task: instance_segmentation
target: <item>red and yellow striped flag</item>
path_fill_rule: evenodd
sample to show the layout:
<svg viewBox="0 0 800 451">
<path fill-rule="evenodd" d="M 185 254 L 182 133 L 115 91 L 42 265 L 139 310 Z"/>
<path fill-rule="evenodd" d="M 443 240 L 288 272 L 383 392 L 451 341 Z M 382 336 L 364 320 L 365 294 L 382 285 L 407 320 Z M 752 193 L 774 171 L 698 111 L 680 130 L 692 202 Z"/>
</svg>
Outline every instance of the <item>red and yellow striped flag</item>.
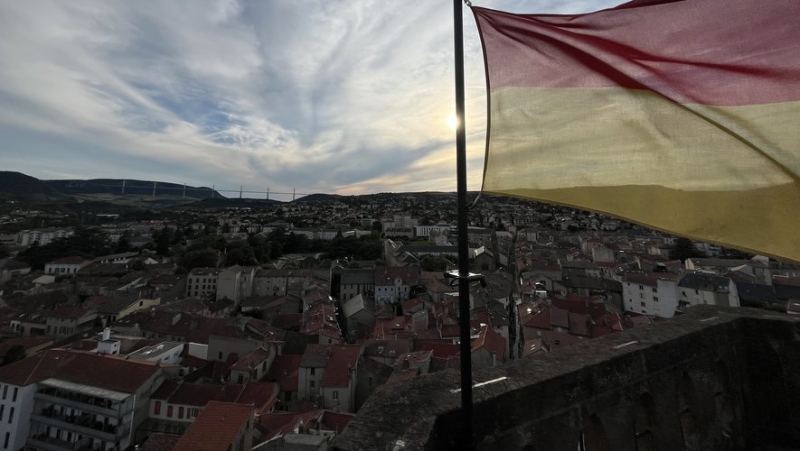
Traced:
<svg viewBox="0 0 800 451">
<path fill-rule="evenodd" d="M 800 4 L 800 0 L 655 0 L 630 2 L 615 8 L 583 15 L 520 15 L 473 7 L 483 45 L 489 94 L 489 121 L 483 189 L 487 192 L 535 199 L 596 211 L 690 238 L 800 261 Z"/>
</svg>

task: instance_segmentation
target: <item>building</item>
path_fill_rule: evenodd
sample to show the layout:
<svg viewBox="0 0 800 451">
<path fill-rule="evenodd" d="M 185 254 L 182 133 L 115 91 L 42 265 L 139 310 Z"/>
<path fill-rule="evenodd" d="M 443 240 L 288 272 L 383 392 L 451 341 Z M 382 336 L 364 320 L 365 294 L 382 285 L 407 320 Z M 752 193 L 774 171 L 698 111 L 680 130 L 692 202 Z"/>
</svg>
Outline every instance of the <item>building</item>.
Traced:
<svg viewBox="0 0 800 451">
<path fill-rule="evenodd" d="M 127 355 L 128 358 L 136 360 L 144 360 L 154 362 L 159 362 L 172 365 L 178 365 L 181 360 L 181 354 L 187 344 L 178 342 L 166 341 L 151 346 L 147 346 Z"/>
<path fill-rule="evenodd" d="M 71 229 L 45 228 L 46 229 L 26 230 L 20 231 L 17 236 L 17 246 L 29 246 L 36 242 L 39 246 L 43 246 L 49 244 L 57 239 L 70 237 L 74 235 L 74 231 Z"/>
<path fill-rule="evenodd" d="M 678 285 L 679 275 L 670 273 L 651 273 L 645 274 L 628 272 L 623 276 L 623 305 L 625 311 L 667 318 L 672 317 L 678 308 Z"/>
<path fill-rule="evenodd" d="M 43 315 L 46 321 L 46 335 L 59 339 L 67 337 L 92 328 L 97 318 L 97 311 L 71 306 L 65 306 L 47 313 Z"/>
<path fill-rule="evenodd" d="M 731 278 L 697 272 L 684 274 L 678 283 L 679 297 L 679 309 L 683 309 L 690 306 L 699 305 L 715 305 L 727 307 L 739 307 L 740 304 L 737 287 Z"/>
<path fill-rule="evenodd" d="M 342 268 L 340 272 L 339 299 L 342 302 L 346 302 L 358 295 L 372 296 L 375 289 L 375 271 L 372 269 L 350 269 Z"/>
<path fill-rule="evenodd" d="M 196 297 L 205 298 L 209 296 L 216 296 L 218 275 L 222 271 L 216 268 L 193 268 L 188 274 L 186 290 L 186 297 Z"/>
<path fill-rule="evenodd" d="M 177 376 L 179 368 L 125 359 L 120 357 L 62 350 L 50 350 L 0 368 L 0 383 L 2 390 L 0 397 L 0 439 L 5 449 L 52 450 L 92 449 L 121 451 L 132 445 L 135 428 L 146 418 L 150 395 L 165 379 Z"/>
<path fill-rule="evenodd" d="M 205 407 L 173 449 L 173 451 L 249 451 L 252 447 L 253 437 L 254 409 L 250 406 L 240 404 L 212 401 Z"/>
<path fill-rule="evenodd" d="M 46 263 L 44 270 L 45 274 L 62 275 L 70 275 L 75 274 L 83 268 L 91 263 L 91 261 L 78 256 L 74 256 L 60 259 Z"/>
<path fill-rule="evenodd" d="M 409 266 L 411 267 L 379 267 L 375 268 L 375 301 L 378 303 L 401 303 L 406 301 L 410 298 L 411 288 L 418 286 L 420 272 L 418 267 Z"/>
</svg>

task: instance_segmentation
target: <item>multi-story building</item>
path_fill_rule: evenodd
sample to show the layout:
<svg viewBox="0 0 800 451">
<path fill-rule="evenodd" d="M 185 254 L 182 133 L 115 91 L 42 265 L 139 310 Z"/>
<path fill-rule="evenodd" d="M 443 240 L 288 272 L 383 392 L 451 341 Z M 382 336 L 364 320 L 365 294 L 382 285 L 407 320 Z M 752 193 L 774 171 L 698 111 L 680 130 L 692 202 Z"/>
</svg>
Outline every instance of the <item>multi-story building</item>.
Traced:
<svg viewBox="0 0 800 451">
<path fill-rule="evenodd" d="M 375 287 L 375 271 L 372 269 L 340 269 L 340 276 L 339 300 L 344 303 L 356 296 L 360 295 L 370 297 L 373 295 Z"/>
<path fill-rule="evenodd" d="M 678 285 L 679 275 L 671 273 L 626 273 L 623 278 L 623 303 L 625 311 L 668 318 L 672 317 L 678 308 Z"/>
<path fill-rule="evenodd" d="M 43 246 L 49 244 L 56 239 L 69 237 L 74 235 L 74 231 L 71 229 L 45 228 L 46 229 L 26 230 L 20 231 L 17 235 L 17 245 L 22 246 L 29 246 L 37 242 L 39 246 Z"/>
<path fill-rule="evenodd" d="M 690 306 L 706 304 L 722 306 L 739 307 L 740 303 L 736 285 L 731 278 L 696 272 L 684 274 L 678 283 L 679 297 L 679 309 Z"/>
<path fill-rule="evenodd" d="M 391 303 L 404 302 L 408 300 L 411 292 L 411 288 L 415 286 L 419 283 L 419 267 L 408 266 L 410 267 L 379 267 L 375 269 L 375 292 L 374 297 L 376 302 L 381 303 Z"/>
<path fill-rule="evenodd" d="M 199 297 L 203 298 L 209 296 L 215 296 L 217 289 L 217 282 L 218 276 L 221 270 L 216 268 L 194 268 L 188 273 L 186 292 L 186 297 Z"/>
<path fill-rule="evenodd" d="M 70 275 L 75 274 L 83 268 L 91 263 L 91 261 L 78 256 L 74 256 L 60 259 L 46 263 L 44 270 L 45 274 L 64 275 Z"/>
<path fill-rule="evenodd" d="M 220 272 L 217 279 L 217 287 L 216 300 L 228 299 L 238 303 L 245 297 L 249 297 L 253 295 L 253 285 L 257 267 L 249 266 L 241 267 L 243 266 L 235 265 Z"/>
<path fill-rule="evenodd" d="M 71 306 L 65 306 L 49 312 L 43 315 L 46 322 L 46 335 L 60 339 L 73 335 L 79 332 L 91 329 L 94 325 L 97 315 L 97 311 Z"/>
<path fill-rule="evenodd" d="M 146 417 L 150 396 L 165 379 L 177 376 L 179 367 L 129 360 L 116 356 L 92 354 L 62 350 L 51 350 L 0 368 L 0 445 L 4 445 L 3 449 L 16 450 L 86 450 L 121 451 L 133 445 L 133 435 L 136 428 Z"/>
</svg>

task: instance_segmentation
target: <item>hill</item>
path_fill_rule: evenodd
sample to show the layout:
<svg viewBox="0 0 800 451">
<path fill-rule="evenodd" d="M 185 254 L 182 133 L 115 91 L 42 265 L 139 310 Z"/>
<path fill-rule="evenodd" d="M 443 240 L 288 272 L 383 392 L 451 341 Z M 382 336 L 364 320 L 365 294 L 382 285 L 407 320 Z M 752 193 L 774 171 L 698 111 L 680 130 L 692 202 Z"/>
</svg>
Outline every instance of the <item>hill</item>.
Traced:
<svg viewBox="0 0 800 451">
<path fill-rule="evenodd" d="M 19 172 L 9 171 L 0 171 L 0 193 L 16 195 L 51 194 L 56 193 L 51 188 L 38 179 Z"/>
<path fill-rule="evenodd" d="M 196 199 L 201 199 L 215 197 L 223 197 L 220 193 L 207 187 L 195 187 L 166 182 L 141 180 L 103 179 L 92 179 L 88 180 L 50 180 L 41 182 L 46 186 L 58 193 L 71 195 L 92 194 L 103 194 L 145 196 L 167 196 Z"/>
<path fill-rule="evenodd" d="M 316 193 L 305 196 L 301 197 L 292 202 L 313 202 L 311 201 L 323 202 L 337 200 L 341 199 L 345 196 L 338 195 L 332 194 L 334 195 L 328 194 Z"/>
</svg>

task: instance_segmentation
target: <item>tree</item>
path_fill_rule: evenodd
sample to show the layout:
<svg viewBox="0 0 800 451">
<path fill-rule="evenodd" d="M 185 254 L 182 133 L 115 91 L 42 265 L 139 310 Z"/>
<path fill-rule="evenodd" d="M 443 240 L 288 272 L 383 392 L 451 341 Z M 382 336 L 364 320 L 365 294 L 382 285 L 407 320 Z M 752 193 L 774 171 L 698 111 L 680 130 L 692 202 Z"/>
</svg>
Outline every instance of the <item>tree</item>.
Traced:
<svg viewBox="0 0 800 451">
<path fill-rule="evenodd" d="M 217 251 L 210 249 L 204 249 L 202 250 L 189 250 L 180 260 L 178 265 L 188 270 L 198 267 L 216 267 L 217 263 Z"/>
<path fill-rule="evenodd" d="M 14 362 L 22 360 L 25 358 L 26 354 L 25 348 L 21 345 L 15 345 L 10 348 L 3 358 L 2 362 L 2 366 L 4 366 Z"/>
<path fill-rule="evenodd" d="M 691 240 L 682 237 L 677 239 L 673 248 L 669 256 L 674 259 L 680 259 L 683 263 L 688 258 L 702 257 L 704 256 L 694 245 Z"/>
<path fill-rule="evenodd" d="M 229 248 L 228 248 L 226 256 L 226 266 L 239 265 L 248 266 L 253 265 L 257 265 L 258 261 L 256 260 L 253 248 L 245 242 L 237 242 L 235 247 L 233 242 Z"/>
<path fill-rule="evenodd" d="M 129 237 L 130 233 L 126 230 L 120 237 L 116 245 L 115 249 L 115 253 L 123 253 L 131 251 L 131 245 Z"/>
<path fill-rule="evenodd" d="M 163 228 L 155 232 L 152 236 L 156 244 L 156 250 L 159 255 L 167 256 L 170 255 L 170 247 L 172 243 L 172 236 L 173 234 L 171 229 L 167 227 L 163 227 Z"/>
</svg>

